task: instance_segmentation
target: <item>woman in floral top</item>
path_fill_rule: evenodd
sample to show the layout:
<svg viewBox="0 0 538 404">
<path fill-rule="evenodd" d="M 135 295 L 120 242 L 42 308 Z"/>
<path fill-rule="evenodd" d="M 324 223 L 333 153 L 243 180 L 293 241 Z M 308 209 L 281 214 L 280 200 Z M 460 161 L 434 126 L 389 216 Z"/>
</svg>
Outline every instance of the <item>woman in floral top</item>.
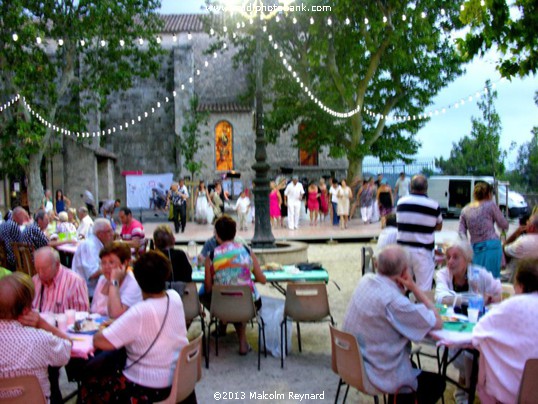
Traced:
<svg viewBox="0 0 538 404">
<path fill-rule="evenodd" d="M 493 274 L 494 278 L 499 278 L 501 265 L 502 253 L 502 246 L 498 235 L 495 230 L 495 223 L 501 230 L 507 230 L 509 225 L 496 203 L 492 199 L 492 186 L 484 182 L 480 182 L 475 185 L 474 192 L 474 201 L 467 205 L 462 211 L 460 216 L 459 233 L 466 238 L 468 232 L 474 253 L 473 263 L 484 267 Z"/>
<path fill-rule="evenodd" d="M 266 279 L 260 268 L 258 260 L 252 251 L 242 244 L 234 241 L 236 233 L 236 223 L 232 218 L 227 215 L 222 215 L 215 223 L 215 235 L 218 245 L 208 256 L 205 263 L 205 293 L 210 293 L 214 284 L 229 285 L 248 285 L 251 289 L 257 308 L 261 307 L 261 300 L 255 288 L 254 283 L 251 277 L 252 272 L 256 281 L 265 284 Z M 240 354 L 245 355 L 250 349 L 249 345 L 246 338 L 246 325 L 243 323 L 234 323 L 240 344 Z"/>
</svg>

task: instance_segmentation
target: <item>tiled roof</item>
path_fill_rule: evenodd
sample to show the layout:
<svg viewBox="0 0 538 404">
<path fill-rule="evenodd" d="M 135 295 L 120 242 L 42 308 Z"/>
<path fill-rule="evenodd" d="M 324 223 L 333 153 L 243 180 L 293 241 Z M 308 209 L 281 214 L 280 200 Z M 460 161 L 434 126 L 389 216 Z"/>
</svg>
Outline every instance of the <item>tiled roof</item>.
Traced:
<svg viewBox="0 0 538 404">
<path fill-rule="evenodd" d="M 203 32 L 203 23 L 201 18 L 202 16 L 198 14 L 164 14 L 160 16 L 164 22 L 164 26 L 162 32 L 167 33 L 192 32 Z"/>
<path fill-rule="evenodd" d="M 222 112 L 251 112 L 253 107 L 232 102 L 223 102 L 221 103 L 200 103 L 197 109 L 199 111 Z"/>
</svg>

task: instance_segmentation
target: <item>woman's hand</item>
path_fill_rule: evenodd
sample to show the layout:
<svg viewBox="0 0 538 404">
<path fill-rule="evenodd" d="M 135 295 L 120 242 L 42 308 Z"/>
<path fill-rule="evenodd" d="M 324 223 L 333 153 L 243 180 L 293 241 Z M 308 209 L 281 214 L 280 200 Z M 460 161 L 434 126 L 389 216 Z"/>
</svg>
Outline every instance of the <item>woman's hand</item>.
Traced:
<svg viewBox="0 0 538 404">
<path fill-rule="evenodd" d="M 112 268 L 110 275 L 110 281 L 114 281 L 115 280 L 119 282 L 122 280 L 125 274 L 126 270 L 123 266 L 120 265 L 120 266 Z"/>
</svg>

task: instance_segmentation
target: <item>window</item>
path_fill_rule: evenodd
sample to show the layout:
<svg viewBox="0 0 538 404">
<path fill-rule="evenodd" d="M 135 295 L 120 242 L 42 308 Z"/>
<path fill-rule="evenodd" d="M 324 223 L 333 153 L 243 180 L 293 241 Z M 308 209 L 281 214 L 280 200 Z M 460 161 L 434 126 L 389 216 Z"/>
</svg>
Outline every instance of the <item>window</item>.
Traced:
<svg viewBox="0 0 538 404">
<path fill-rule="evenodd" d="M 318 166 L 318 153 L 317 149 L 313 149 L 313 142 L 315 138 L 316 134 L 315 132 L 309 132 L 306 126 L 307 125 L 303 123 L 299 125 L 298 132 L 299 130 L 298 137 L 299 161 L 299 166 Z"/>
<path fill-rule="evenodd" d="M 233 130 L 231 124 L 226 121 L 220 121 L 215 128 L 215 147 L 216 169 L 218 171 L 224 171 L 233 170 Z"/>
</svg>

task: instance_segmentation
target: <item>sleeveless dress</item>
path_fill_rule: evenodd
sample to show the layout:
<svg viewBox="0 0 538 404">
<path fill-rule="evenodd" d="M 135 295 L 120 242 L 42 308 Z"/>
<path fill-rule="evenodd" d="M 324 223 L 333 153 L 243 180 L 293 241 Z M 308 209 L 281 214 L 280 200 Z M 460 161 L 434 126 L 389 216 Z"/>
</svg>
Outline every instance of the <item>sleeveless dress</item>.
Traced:
<svg viewBox="0 0 538 404">
<path fill-rule="evenodd" d="M 339 190 L 337 194 L 338 201 L 337 202 L 337 212 L 339 216 L 342 215 L 349 215 L 350 205 L 350 201 L 351 189 L 348 187 Z"/>
<path fill-rule="evenodd" d="M 329 210 L 329 205 L 328 201 L 329 201 L 327 188 L 326 187 L 322 190 L 321 191 L 320 204 L 320 208 L 321 212 L 325 215 L 327 215 Z"/>
<path fill-rule="evenodd" d="M 280 192 L 277 190 L 272 190 L 269 195 L 269 203 L 270 217 L 274 218 L 275 217 L 280 217 L 281 215 L 280 207 L 279 206 L 277 193 Z"/>
<path fill-rule="evenodd" d="M 311 211 L 318 211 L 319 209 L 319 203 L 317 193 L 311 192 L 309 192 L 308 197 L 307 206 L 308 204 L 308 210 Z"/>
<path fill-rule="evenodd" d="M 209 204 L 207 198 L 207 191 L 199 191 L 196 203 L 195 212 L 195 217 L 198 222 L 211 222 L 212 216 L 214 215 L 209 215 Z"/>
<path fill-rule="evenodd" d="M 56 200 L 56 212 L 59 213 L 65 211 L 65 204 L 64 200 Z"/>
<path fill-rule="evenodd" d="M 389 191 L 383 191 L 379 193 L 379 195 L 380 215 L 385 216 L 391 213 L 393 209 L 392 205 L 391 196 Z"/>
</svg>

